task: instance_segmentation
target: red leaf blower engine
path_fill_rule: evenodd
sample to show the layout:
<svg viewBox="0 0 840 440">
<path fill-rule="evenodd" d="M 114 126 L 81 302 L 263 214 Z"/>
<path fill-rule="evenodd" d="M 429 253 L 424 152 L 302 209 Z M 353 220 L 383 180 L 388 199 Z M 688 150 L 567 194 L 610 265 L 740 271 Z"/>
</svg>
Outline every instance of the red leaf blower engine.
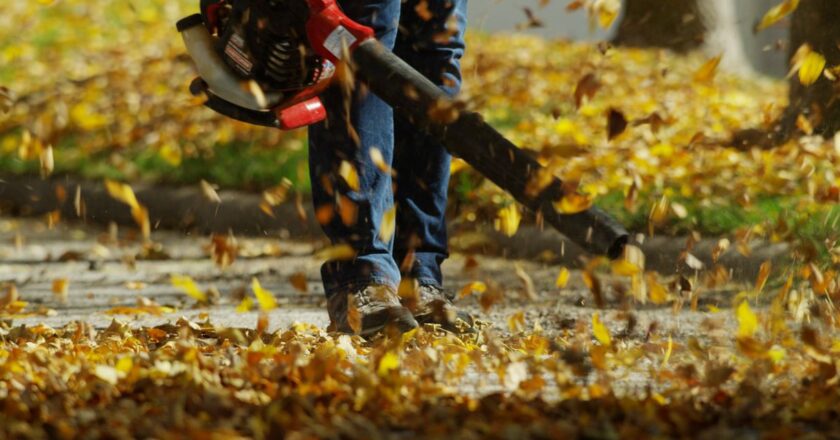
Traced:
<svg viewBox="0 0 840 440">
<path fill-rule="evenodd" d="M 462 159 L 585 250 L 615 258 L 621 255 L 628 240 L 628 232 L 598 207 L 572 214 L 559 213 L 554 205 L 565 196 L 563 183 L 553 176 L 530 154 L 514 145 L 484 121 L 479 114 L 464 110 L 428 79 L 378 43 L 372 30 L 349 19 L 333 0 L 200 0 L 201 13 L 181 19 L 177 25 L 200 76 L 191 83 L 192 94 L 204 94 L 207 98 L 205 105 L 221 114 L 248 123 L 284 129 L 292 129 L 318 122 L 325 118 L 325 110 L 318 96 L 329 84 L 336 65 L 342 61 L 351 65 L 357 78 L 366 83 L 369 89 L 422 130 L 437 138 L 453 155 Z"/>
</svg>

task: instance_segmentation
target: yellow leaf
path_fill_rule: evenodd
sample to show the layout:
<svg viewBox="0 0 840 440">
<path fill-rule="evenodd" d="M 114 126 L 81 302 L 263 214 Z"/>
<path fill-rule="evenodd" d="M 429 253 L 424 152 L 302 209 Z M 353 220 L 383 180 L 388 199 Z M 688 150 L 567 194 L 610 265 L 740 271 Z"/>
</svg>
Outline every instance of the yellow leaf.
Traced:
<svg viewBox="0 0 840 440">
<path fill-rule="evenodd" d="M 798 74 L 800 83 L 807 86 L 813 84 L 821 75 L 826 64 L 826 60 L 822 54 L 812 51 L 807 53 L 801 63 Z"/>
<path fill-rule="evenodd" d="M 656 279 L 656 275 L 652 272 L 648 272 L 646 276 L 647 283 L 648 285 L 649 297 L 654 304 L 662 304 L 668 300 L 668 293 L 664 286 L 658 283 Z"/>
<path fill-rule="evenodd" d="M 319 260 L 334 261 L 341 261 L 354 259 L 357 253 L 349 244 L 340 244 L 334 246 L 328 247 L 321 250 L 315 254 L 315 258 Z"/>
<path fill-rule="evenodd" d="M 498 220 L 497 229 L 507 236 L 512 237 L 517 231 L 522 218 L 520 213 L 516 204 L 511 204 L 506 207 L 499 210 L 498 215 Z"/>
<path fill-rule="evenodd" d="M 698 82 L 708 82 L 714 78 L 722 57 L 722 54 L 712 58 L 707 61 L 695 72 L 694 76 L 694 80 Z"/>
<path fill-rule="evenodd" d="M 748 304 L 747 301 L 743 301 L 738 307 L 736 311 L 736 316 L 739 324 L 738 335 L 739 338 L 749 338 L 753 337 L 758 327 L 758 322 L 757 317 Z"/>
<path fill-rule="evenodd" d="M 128 205 L 131 209 L 131 214 L 136 223 L 140 227 L 144 238 L 148 239 L 150 235 L 150 225 L 148 211 L 144 206 L 140 205 L 132 189 L 129 185 L 109 180 L 105 180 L 106 189 L 111 197 Z"/>
<path fill-rule="evenodd" d="M 123 375 L 125 375 L 129 373 L 133 367 L 133 359 L 129 356 L 125 356 L 120 358 L 117 363 L 115 367 L 117 371 Z"/>
<path fill-rule="evenodd" d="M 379 376 L 386 376 L 390 371 L 398 369 L 400 364 L 400 360 L 399 355 L 393 352 L 389 351 L 384 354 L 380 360 L 377 372 Z"/>
<path fill-rule="evenodd" d="M 509 330 L 513 333 L 520 331 L 524 328 L 525 322 L 525 318 L 523 310 L 513 314 L 508 318 L 508 324 Z"/>
<path fill-rule="evenodd" d="M 673 350 L 673 342 L 672 337 L 670 334 L 668 337 L 668 342 L 665 354 L 663 361 L 661 365 L 663 368 L 667 365 Z"/>
<path fill-rule="evenodd" d="M 762 263 L 755 283 L 755 290 L 760 293 L 763 289 L 770 274 L 772 264 L 769 260 Z"/>
<path fill-rule="evenodd" d="M 360 188 L 359 177 L 356 168 L 352 164 L 347 161 L 342 161 L 339 168 L 339 173 L 342 178 L 353 191 L 358 191 Z"/>
<path fill-rule="evenodd" d="M 268 311 L 277 308 L 276 300 L 273 293 L 263 288 L 255 276 L 252 280 L 252 286 L 251 286 L 261 310 Z"/>
<path fill-rule="evenodd" d="M 784 0 L 783 2 L 773 7 L 765 14 L 760 22 L 756 27 L 756 31 L 760 31 L 769 27 L 778 22 L 786 16 L 793 12 L 799 6 L 799 0 Z"/>
<path fill-rule="evenodd" d="M 235 309 L 237 313 L 242 313 L 249 312 L 253 307 L 253 300 L 250 296 L 246 296 Z"/>
<path fill-rule="evenodd" d="M 616 0 L 596 0 L 594 4 L 597 15 L 599 26 L 603 29 L 608 29 L 613 23 L 618 16 L 620 9 L 620 3 Z"/>
<path fill-rule="evenodd" d="M 69 289 L 69 281 L 65 278 L 61 278 L 59 279 L 55 279 L 52 284 L 52 291 L 58 298 L 62 302 L 66 302 Z"/>
<path fill-rule="evenodd" d="M 132 189 L 129 185 L 110 180 L 106 180 L 105 183 L 106 189 L 110 196 L 130 206 L 132 209 L 136 209 L 140 206 Z"/>
<path fill-rule="evenodd" d="M 188 276 L 176 275 L 171 275 L 171 283 L 174 287 L 179 289 L 189 296 L 200 302 L 206 302 L 207 298 L 206 293 L 200 290 L 192 278 Z"/>
<path fill-rule="evenodd" d="M 554 206 L 557 211 L 563 214 L 575 214 L 586 210 L 591 207 L 593 202 L 592 198 L 588 195 L 571 192 L 572 193 L 565 194 L 559 202 L 555 202 Z"/>
<path fill-rule="evenodd" d="M 391 173 L 391 167 L 385 162 L 384 157 L 382 153 L 379 149 L 375 148 L 371 148 L 369 153 L 372 161 L 377 168 L 384 173 Z"/>
<path fill-rule="evenodd" d="M 475 281 L 468 284 L 461 289 L 458 296 L 462 298 L 470 295 L 474 293 L 483 294 L 487 289 L 487 285 L 483 282 Z"/>
<path fill-rule="evenodd" d="M 177 167 L 181 164 L 183 155 L 180 147 L 173 143 L 166 143 L 160 147 L 158 153 L 170 166 Z"/>
<path fill-rule="evenodd" d="M 568 283 L 570 276 L 570 272 L 566 267 L 562 267 L 559 273 L 555 283 L 558 288 L 565 288 Z"/>
<path fill-rule="evenodd" d="M 391 239 L 396 229 L 396 206 L 392 206 L 390 209 L 383 213 L 383 216 L 380 225 L 379 236 L 380 240 L 384 243 L 388 243 Z"/>
<path fill-rule="evenodd" d="M 770 349 L 767 353 L 769 357 L 773 363 L 779 363 L 785 358 L 786 352 L 783 348 L 776 346 Z"/>
<path fill-rule="evenodd" d="M 458 158 L 454 158 L 451 160 L 450 167 L 450 174 L 454 174 L 468 167 L 468 164 L 463 160 Z"/>
<path fill-rule="evenodd" d="M 594 313 L 592 316 L 592 330 L 595 337 L 602 345 L 607 347 L 611 345 L 611 339 L 609 331 L 606 327 L 600 320 L 598 313 Z"/>
</svg>

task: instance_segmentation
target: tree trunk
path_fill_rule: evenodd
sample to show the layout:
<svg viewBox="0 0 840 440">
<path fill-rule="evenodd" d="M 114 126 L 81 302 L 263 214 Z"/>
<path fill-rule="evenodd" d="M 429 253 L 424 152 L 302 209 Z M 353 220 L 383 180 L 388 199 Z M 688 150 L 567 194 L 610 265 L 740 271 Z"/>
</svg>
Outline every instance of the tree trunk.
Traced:
<svg viewBox="0 0 840 440">
<path fill-rule="evenodd" d="M 791 57 L 802 44 L 809 44 L 813 50 L 823 55 L 826 59 L 826 69 L 840 65 L 840 3 L 836 0 L 808 0 L 802 1 L 793 15 L 790 42 L 790 55 Z M 797 74 L 790 79 L 789 104 L 782 122 L 789 133 L 793 131 L 797 117 L 802 114 L 812 123 L 816 133 L 828 137 L 840 130 L 840 81 L 832 81 L 822 75 L 813 85 L 805 86 L 800 83 Z"/>
<path fill-rule="evenodd" d="M 669 49 L 678 52 L 686 52 L 692 50 L 701 50 L 709 57 L 723 55 L 721 66 L 725 70 L 741 74 L 753 74 L 752 66 L 743 48 L 743 42 L 738 27 L 736 5 L 730 0 L 626 0 L 624 5 L 625 11 L 613 42 L 617 45 L 636 47 L 652 47 Z"/>
<path fill-rule="evenodd" d="M 613 41 L 616 45 L 636 47 L 658 47 L 683 52 L 698 48 L 703 44 L 706 27 L 703 22 L 697 0 L 626 0 L 624 4 L 624 13 Z"/>
</svg>

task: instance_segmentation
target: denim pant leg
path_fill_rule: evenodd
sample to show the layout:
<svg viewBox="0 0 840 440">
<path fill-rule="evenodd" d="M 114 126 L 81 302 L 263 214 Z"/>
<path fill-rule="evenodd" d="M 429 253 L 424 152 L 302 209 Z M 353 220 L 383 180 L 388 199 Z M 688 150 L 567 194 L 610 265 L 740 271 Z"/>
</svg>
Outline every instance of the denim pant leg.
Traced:
<svg viewBox="0 0 840 440">
<path fill-rule="evenodd" d="M 358 252 L 354 260 L 326 262 L 321 269 L 323 282 L 327 296 L 372 284 L 397 285 L 400 279 L 399 270 L 392 256 L 393 239 L 386 243 L 379 238 L 380 224 L 384 213 L 393 206 L 392 178 L 389 174 L 380 170 L 372 163 L 370 151 L 373 147 L 380 150 L 386 163 L 391 164 L 393 152 L 393 112 L 391 107 L 374 95 L 366 92 L 357 86 L 348 99 L 339 86 L 332 87 L 321 96 L 328 114 L 326 121 L 309 127 L 309 161 L 313 201 L 320 219 L 329 218 L 321 227 L 333 244 L 345 243 L 350 245 Z M 342 0 L 339 5 L 350 18 L 373 28 L 377 38 L 385 47 L 392 48 L 397 34 L 401 0 Z M 352 164 L 358 174 L 359 187 L 355 190 L 341 177 L 340 168 L 343 161 Z"/>
<path fill-rule="evenodd" d="M 447 233 L 445 215 L 451 156 L 438 141 L 419 132 L 402 117 L 395 116 L 395 149 L 394 166 L 396 177 L 397 230 L 394 247 L 394 258 L 405 276 L 417 279 L 420 284 L 442 287 L 441 263 L 448 257 Z M 407 0 L 402 6 L 401 25 L 394 52 L 452 97 L 460 90 L 461 81 L 460 60 L 465 50 L 464 37 L 467 0 Z"/>
</svg>

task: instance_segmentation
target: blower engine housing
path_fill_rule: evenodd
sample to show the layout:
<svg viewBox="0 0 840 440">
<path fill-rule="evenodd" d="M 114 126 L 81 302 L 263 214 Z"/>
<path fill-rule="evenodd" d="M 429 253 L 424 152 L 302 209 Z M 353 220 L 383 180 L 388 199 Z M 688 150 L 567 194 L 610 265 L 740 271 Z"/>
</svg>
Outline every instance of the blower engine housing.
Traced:
<svg viewBox="0 0 840 440">
<path fill-rule="evenodd" d="M 179 20 L 178 27 L 201 76 L 192 82 L 190 89 L 193 94 L 205 94 L 208 99 L 206 105 L 221 114 L 249 123 L 287 129 L 297 128 L 322 120 L 326 112 L 317 96 L 327 86 L 334 71 L 333 63 L 314 52 L 307 39 L 306 25 L 310 9 L 304 0 L 200 0 L 200 13 Z"/>
</svg>

